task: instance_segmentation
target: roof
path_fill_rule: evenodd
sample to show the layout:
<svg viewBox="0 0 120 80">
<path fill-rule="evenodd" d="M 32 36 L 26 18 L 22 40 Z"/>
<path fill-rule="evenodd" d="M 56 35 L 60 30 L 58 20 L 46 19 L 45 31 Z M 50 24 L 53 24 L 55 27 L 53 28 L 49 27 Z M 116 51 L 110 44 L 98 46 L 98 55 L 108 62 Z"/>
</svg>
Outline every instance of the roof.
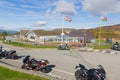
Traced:
<svg viewBox="0 0 120 80">
<path fill-rule="evenodd" d="M 24 35 L 30 31 L 28 30 L 21 30 L 20 33 L 20 35 Z"/>
<path fill-rule="evenodd" d="M 55 31 L 57 30 L 46 31 L 48 30 L 33 30 L 34 33 L 38 36 L 47 36 L 60 35 L 61 33 L 61 31 L 59 30 Z M 65 32 L 65 34 L 66 34 L 66 33 Z"/>
</svg>

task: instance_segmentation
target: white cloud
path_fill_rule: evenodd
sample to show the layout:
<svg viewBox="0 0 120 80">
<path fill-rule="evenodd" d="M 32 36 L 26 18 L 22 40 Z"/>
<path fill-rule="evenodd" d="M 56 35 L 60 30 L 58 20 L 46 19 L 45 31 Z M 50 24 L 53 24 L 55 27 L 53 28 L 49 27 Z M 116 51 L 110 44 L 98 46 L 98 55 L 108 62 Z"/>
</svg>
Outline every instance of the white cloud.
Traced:
<svg viewBox="0 0 120 80">
<path fill-rule="evenodd" d="M 46 19 L 51 21 L 59 17 L 60 14 L 57 13 L 49 8 L 46 12 L 46 13 L 45 15 Z"/>
<path fill-rule="evenodd" d="M 51 9 L 48 9 L 46 12 L 46 17 L 49 17 L 52 12 Z"/>
<path fill-rule="evenodd" d="M 48 23 L 45 21 L 38 21 L 37 24 L 46 25 Z"/>
<path fill-rule="evenodd" d="M 5 1 L 1 0 L 3 1 L 0 0 L 0 6 L 3 7 L 7 7 L 5 6 L 12 7 L 17 6 L 15 4 Z"/>
<path fill-rule="evenodd" d="M 91 12 L 92 14 L 101 15 L 105 15 L 115 13 L 120 13 L 120 0 L 83 0 L 82 2 L 83 10 Z"/>
<path fill-rule="evenodd" d="M 37 23 L 32 25 L 31 27 L 41 27 L 46 26 L 47 22 L 45 21 L 38 21 Z"/>
<path fill-rule="evenodd" d="M 71 2 L 71 3 L 64 0 L 59 0 L 56 5 L 56 10 L 55 11 L 62 14 L 66 14 L 73 15 L 77 13 L 76 8 L 74 4 L 74 3 Z"/>
<path fill-rule="evenodd" d="M 28 5 L 19 5 L 23 8 L 33 8 L 37 9 L 40 8 L 40 7 Z"/>
</svg>

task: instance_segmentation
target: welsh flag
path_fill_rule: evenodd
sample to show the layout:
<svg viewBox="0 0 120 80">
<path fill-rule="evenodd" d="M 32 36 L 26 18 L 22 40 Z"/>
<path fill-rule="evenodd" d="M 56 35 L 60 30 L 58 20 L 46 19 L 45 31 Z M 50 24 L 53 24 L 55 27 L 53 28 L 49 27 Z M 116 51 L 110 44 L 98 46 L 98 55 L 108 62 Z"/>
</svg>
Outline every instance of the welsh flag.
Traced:
<svg viewBox="0 0 120 80">
<path fill-rule="evenodd" d="M 101 21 L 105 21 L 103 22 L 107 21 L 107 17 L 103 16 L 101 16 Z"/>
</svg>

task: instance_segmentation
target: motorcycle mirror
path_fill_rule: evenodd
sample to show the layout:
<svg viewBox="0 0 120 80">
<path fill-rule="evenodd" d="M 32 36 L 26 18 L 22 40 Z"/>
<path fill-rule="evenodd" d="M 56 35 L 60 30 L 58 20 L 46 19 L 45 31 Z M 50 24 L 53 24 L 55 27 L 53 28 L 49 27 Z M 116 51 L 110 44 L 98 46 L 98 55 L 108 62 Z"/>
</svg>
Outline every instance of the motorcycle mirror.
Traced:
<svg viewBox="0 0 120 80">
<path fill-rule="evenodd" d="M 103 69 L 104 69 L 102 65 L 97 65 L 98 68 Z"/>
<path fill-rule="evenodd" d="M 76 66 L 75 69 L 76 69 L 80 66 Z"/>
</svg>

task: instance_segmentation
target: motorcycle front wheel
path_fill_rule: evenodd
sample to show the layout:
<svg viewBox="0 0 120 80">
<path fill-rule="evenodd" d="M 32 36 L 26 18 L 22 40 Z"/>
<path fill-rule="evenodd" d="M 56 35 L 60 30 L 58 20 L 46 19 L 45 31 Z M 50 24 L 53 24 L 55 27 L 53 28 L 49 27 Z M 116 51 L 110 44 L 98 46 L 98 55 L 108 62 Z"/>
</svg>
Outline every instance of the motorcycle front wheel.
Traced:
<svg viewBox="0 0 120 80">
<path fill-rule="evenodd" d="M 87 80 L 82 76 L 82 72 L 79 70 L 78 69 L 75 73 L 75 76 L 76 80 Z"/>
<path fill-rule="evenodd" d="M 40 70 L 44 73 L 48 73 L 49 72 L 49 68 L 47 67 L 43 68 Z"/>
</svg>

